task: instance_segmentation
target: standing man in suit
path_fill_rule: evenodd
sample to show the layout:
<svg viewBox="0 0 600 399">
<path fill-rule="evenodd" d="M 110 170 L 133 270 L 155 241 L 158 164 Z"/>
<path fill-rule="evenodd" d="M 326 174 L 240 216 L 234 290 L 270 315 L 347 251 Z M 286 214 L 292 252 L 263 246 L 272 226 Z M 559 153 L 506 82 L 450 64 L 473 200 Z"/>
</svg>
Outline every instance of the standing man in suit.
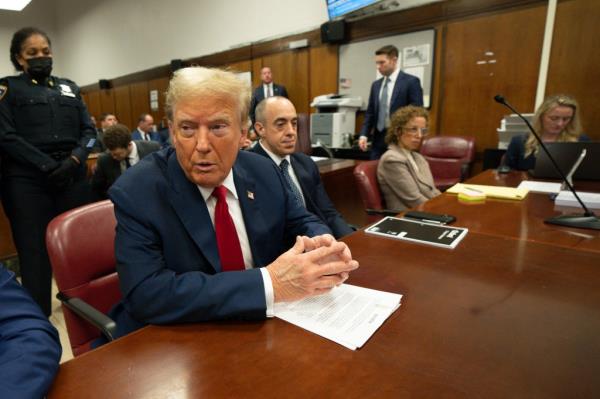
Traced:
<svg viewBox="0 0 600 399">
<path fill-rule="evenodd" d="M 131 134 L 126 126 L 121 124 L 117 124 L 107 128 L 104 133 L 104 138 L 108 153 L 101 154 L 98 158 L 95 171 L 92 177 L 92 188 L 97 199 L 99 200 L 107 198 L 107 190 L 125 170 L 136 164 L 147 155 L 160 149 L 160 144 L 154 141 L 132 141 Z"/>
<path fill-rule="evenodd" d="M 285 180 L 298 203 L 314 214 L 331 229 L 335 238 L 339 238 L 354 232 L 335 209 L 324 188 L 317 165 L 310 157 L 302 153 L 294 153 L 297 139 L 297 112 L 291 101 L 283 97 L 272 97 L 262 101 L 256 108 L 256 117 L 255 130 L 260 138 L 259 142 L 251 151 L 271 159 L 282 171 Z"/>
<path fill-rule="evenodd" d="M 385 135 L 392 114 L 398 109 L 407 105 L 423 106 L 423 95 L 420 81 L 417 77 L 402 72 L 398 65 L 398 49 L 392 45 L 387 45 L 375 51 L 375 60 L 378 71 L 383 77 L 373 82 L 371 88 L 363 125 L 360 132 L 359 147 L 362 151 L 367 151 L 367 138 L 372 134 L 371 159 L 379 159 L 386 150 Z"/>
<path fill-rule="evenodd" d="M 131 134 L 133 140 L 152 141 L 161 142 L 160 136 L 157 132 L 153 131 L 154 121 L 152 115 L 146 113 L 139 116 L 138 121 L 138 125 L 136 129 Z"/>
<path fill-rule="evenodd" d="M 345 281 L 351 271 L 359 267 L 345 244 L 334 240 L 328 228 L 296 202 L 287 188 L 281 174 L 270 160 L 239 148 L 247 130 L 249 90 L 233 73 L 216 69 L 191 67 L 177 70 L 169 84 L 166 101 L 172 147 L 150 155 L 116 181 L 109 191 L 117 219 L 115 254 L 123 300 L 110 312 L 118 327 L 117 336 L 121 336 L 148 324 L 185 323 L 224 319 L 260 320 L 272 315 L 274 302 L 291 301 L 327 292 Z"/>
<path fill-rule="evenodd" d="M 288 94 L 286 89 L 284 86 L 273 83 L 272 73 L 270 67 L 263 67 L 261 70 L 261 79 L 262 83 L 260 86 L 256 87 L 253 93 L 250 108 L 250 117 L 253 127 L 255 122 L 255 110 L 258 104 L 263 100 L 270 97 L 277 96 L 288 98 Z"/>
<path fill-rule="evenodd" d="M 50 323 L 39 307 L 25 290 L 16 280 L 13 273 L 7 270 L 0 263 L 0 398 L 41 398 L 45 396 L 51 385 L 58 370 L 62 351 L 58 334 L 56 330 Z"/>
</svg>

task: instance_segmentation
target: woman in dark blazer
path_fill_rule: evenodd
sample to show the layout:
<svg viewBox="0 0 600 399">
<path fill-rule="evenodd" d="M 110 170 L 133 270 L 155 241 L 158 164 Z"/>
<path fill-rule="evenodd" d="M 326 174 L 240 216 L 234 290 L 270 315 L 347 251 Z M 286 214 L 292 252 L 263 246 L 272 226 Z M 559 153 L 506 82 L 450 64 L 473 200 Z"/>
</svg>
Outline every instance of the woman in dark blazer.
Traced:
<svg viewBox="0 0 600 399">
<path fill-rule="evenodd" d="M 555 142 L 565 142 L 588 141 L 588 137 L 582 134 L 577 102 L 574 98 L 564 95 L 554 95 L 546 99 L 538 108 L 534 116 L 533 127 L 540 138 L 544 143 Z M 514 136 L 509 144 L 503 163 L 513 169 L 522 170 L 534 169 L 537 153 L 539 149 L 539 145 L 534 135 L 530 133 L 526 135 Z"/>
</svg>

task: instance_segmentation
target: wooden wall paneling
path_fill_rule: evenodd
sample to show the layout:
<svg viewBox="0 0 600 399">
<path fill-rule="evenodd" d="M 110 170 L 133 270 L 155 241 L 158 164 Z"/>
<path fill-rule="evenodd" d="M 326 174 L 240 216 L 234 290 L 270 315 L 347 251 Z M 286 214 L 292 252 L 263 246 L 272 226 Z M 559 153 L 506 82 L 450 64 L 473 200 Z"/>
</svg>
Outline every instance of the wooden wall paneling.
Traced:
<svg viewBox="0 0 600 399">
<path fill-rule="evenodd" d="M 580 107 L 584 132 L 594 140 L 600 140 L 600 114 L 598 104 L 600 96 L 600 44 L 598 38 L 600 15 L 600 2 L 596 0 L 572 0 L 559 2 L 556 16 L 546 90 L 546 95 L 559 94 L 571 94 L 578 100 Z"/>
<path fill-rule="evenodd" d="M 520 8 L 526 8 L 533 5 L 546 4 L 547 0 L 447 0 L 440 2 L 426 4 L 422 6 L 389 13 L 380 14 L 369 18 L 360 19 L 349 24 L 349 40 L 352 41 L 393 35 L 400 33 L 426 29 L 441 23 L 488 13 L 498 12 Z"/>
<path fill-rule="evenodd" d="M 252 61 L 250 60 L 243 60 L 245 61 L 241 61 L 229 63 L 223 66 L 237 72 L 252 72 Z"/>
<path fill-rule="evenodd" d="M 150 112 L 155 120 L 155 124 L 160 128 L 161 121 L 165 118 L 166 120 L 165 111 L 165 95 L 168 87 L 169 81 L 169 77 L 164 77 L 162 78 L 154 79 L 148 82 L 148 93 L 152 90 L 158 90 L 159 109 L 156 111 L 152 111 Z"/>
<path fill-rule="evenodd" d="M 322 45 L 324 46 L 312 47 L 309 50 L 309 80 L 310 84 L 309 97 L 311 103 L 315 96 L 338 92 L 338 76 L 339 70 L 338 45 Z M 316 112 L 316 109 L 311 108 L 309 112 Z"/>
<path fill-rule="evenodd" d="M 101 113 L 110 113 L 115 114 L 116 110 L 114 96 L 113 89 L 104 89 L 99 91 L 100 105 L 100 109 Z"/>
<path fill-rule="evenodd" d="M 439 131 L 443 134 L 476 136 L 476 147 L 478 152 L 482 152 L 485 148 L 497 148 L 497 131 L 502 117 L 509 112 L 493 100 L 494 94 L 502 93 L 512 105 L 526 113 L 533 110 L 540 60 L 546 11 L 546 5 L 538 6 L 449 23 L 444 45 L 446 47 L 443 64 L 443 84 Z"/>
<path fill-rule="evenodd" d="M 132 116 L 131 103 L 130 89 L 129 85 L 124 85 L 126 86 L 114 87 L 115 104 L 116 114 L 120 123 L 126 125 L 131 129 L 133 120 Z"/>
<path fill-rule="evenodd" d="M 147 81 L 130 84 L 129 86 L 131 91 L 131 125 L 130 127 L 132 131 L 137 127 L 139 116 L 144 113 L 148 113 L 152 114 L 150 107 L 149 90 Z M 157 121 L 155 117 L 155 123 L 160 123 L 160 117 Z"/>
<path fill-rule="evenodd" d="M 221 66 L 242 61 L 247 61 L 252 57 L 250 44 L 249 46 L 240 47 L 217 53 L 207 55 L 186 60 L 184 60 L 186 65 L 196 65 L 210 67 Z"/>
<path fill-rule="evenodd" d="M 91 91 L 85 94 L 85 101 L 89 114 L 94 116 L 99 124 L 100 120 L 100 117 L 102 113 L 101 109 L 100 94 L 98 90 L 94 90 L 96 91 Z"/>
<path fill-rule="evenodd" d="M 258 57 L 260 58 L 254 58 L 251 60 L 252 64 L 251 69 L 252 73 L 252 77 L 253 87 L 254 88 L 261 84 L 260 73 L 263 66 L 263 61 L 262 57 Z"/>
<path fill-rule="evenodd" d="M 283 84 L 286 88 L 290 99 L 295 105 L 297 112 L 309 113 L 309 73 L 308 62 L 309 54 L 308 49 L 292 50 L 263 57 L 263 66 L 267 66 L 271 67 L 274 83 Z"/>
</svg>

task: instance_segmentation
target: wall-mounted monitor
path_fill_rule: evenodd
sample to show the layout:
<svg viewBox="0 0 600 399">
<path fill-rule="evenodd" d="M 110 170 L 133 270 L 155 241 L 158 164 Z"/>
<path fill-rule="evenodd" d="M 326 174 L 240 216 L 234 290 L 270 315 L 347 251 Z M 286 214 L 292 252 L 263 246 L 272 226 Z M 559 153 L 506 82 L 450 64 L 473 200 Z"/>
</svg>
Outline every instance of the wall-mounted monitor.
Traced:
<svg viewBox="0 0 600 399">
<path fill-rule="evenodd" d="M 339 18 L 352 12 L 370 5 L 375 3 L 380 0 L 326 0 L 328 11 L 330 21 L 331 20 Z"/>
</svg>

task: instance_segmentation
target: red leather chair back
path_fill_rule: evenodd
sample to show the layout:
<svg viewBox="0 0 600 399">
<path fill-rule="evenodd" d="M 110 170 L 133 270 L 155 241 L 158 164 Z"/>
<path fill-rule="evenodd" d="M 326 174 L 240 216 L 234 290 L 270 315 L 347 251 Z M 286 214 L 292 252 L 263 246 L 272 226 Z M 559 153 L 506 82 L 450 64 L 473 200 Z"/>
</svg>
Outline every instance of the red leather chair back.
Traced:
<svg viewBox="0 0 600 399">
<path fill-rule="evenodd" d="M 421 147 L 420 152 L 428 162 L 436 185 L 441 190 L 445 189 L 465 179 L 469 175 L 471 166 L 475 157 L 475 140 L 473 137 L 461 136 L 433 136 L 424 139 Z"/>
<path fill-rule="evenodd" d="M 297 130 L 298 135 L 295 150 L 295 152 L 301 152 L 307 155 L 311 155 L 312 149 L 310 134 L 310 121 L 308 113 L 298 113 Z"/>
<path fill-rule="evenodd" d="M 116 221 L 112 202 L 105 200 L 80 207 L 61 214 L 50 222 L 47 229 L 46 240 L 49 258 L 59 291 L 71 297 L 80 298 L 103 313 L 107 313 L 114 304 L 120 300 L 121 294 L 119 287 L 114 252 L 114 245 Z M 76 356 L 90 349 L 90 343 L 101 335 L 99 331 L 63 305 L 63 310 L 67 329 L 73 353 Z"/>
<path fill-rule="evenodd" d="M 385 209 L 384 201 L 380 191 L 377 176 L 378 160 L 373 160 L 371 161 L 364 161 L 355 166 L 353 174 L 355 178 L 361 199 L 366 210 L 369 209 L 381 210 Z M 375 221 L 381 218 L 381 215 L 369 215 L 368 219 L 371 222 Z"/>
</svg>

